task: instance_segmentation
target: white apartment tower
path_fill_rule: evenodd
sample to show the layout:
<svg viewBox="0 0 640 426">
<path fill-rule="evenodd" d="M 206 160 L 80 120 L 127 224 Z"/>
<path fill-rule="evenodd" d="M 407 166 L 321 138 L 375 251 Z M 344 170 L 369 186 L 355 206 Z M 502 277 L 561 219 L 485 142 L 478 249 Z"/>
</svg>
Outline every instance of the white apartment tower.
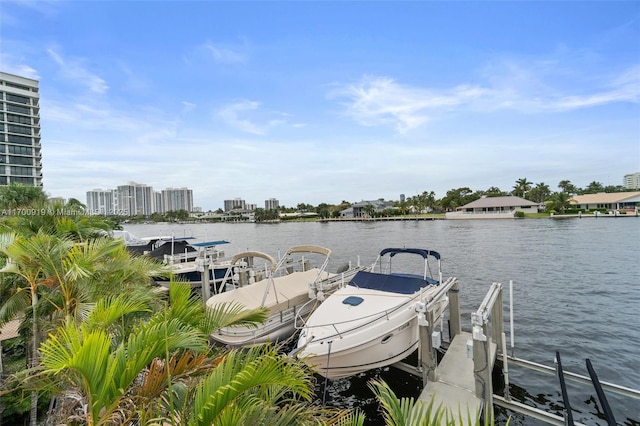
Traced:
<svg viewBox="0 0 640 426">
<path fill-rule="evenodd" d="M 245 211 L 246 209 L 246 201 L 240 198 L 236 198 L 232 200 L 224 200 L 224 211 L 227 212 L 237 210 L 241 211 Z"/>
<path fill-rule="evenodd" d="M 161 191 L 162 197 L 163 212 L 185 210 L 189 212 L 193 211 L 193 195 L 192 190 L 185 187 L 181 188 L 168 188 Z"/>
<path fill-rule="evenodd" d="M 87 191 L 86 195 L 87 199 L 87 210 L 94 215 L 117 215 L 117 210 L 115 201 L 116 199 L 116 194 L 114 190 L 110 190 L 94 189 L 95 190 Z"/>
<path fill-rule="evenodd" d="M 275 210 L 279 208 L 279 200 L 278 200 L 274 198 L 270 198 L 270 199 L 265 200 L 265 210 Z"/>
<path fill-rule="evenodd" d="M 6 73 L 0 71 L 0 185 L 19 183 L 42 187 L 42 162 L 40 132 L 39 94 L 38 81 Z"/>
<path fill-rule="evenodd" d="M 625 175 L 623 181 L 623 185 L 625 189 L 629 189 L 636 190 L 640 189 L 640 172 L 636 172 L 638 173 L 633 173 Z"/>
<path fill-rule="evenodd" d="M 130 182 L 130 184 L 118 186 L 116 190 L 117 196 L 116 201 L 120 215 L 130 216 L 143 215 L 149 215 L 155 213 L 155 198 L 153 188 L 144 184 Z"/>
</svg>

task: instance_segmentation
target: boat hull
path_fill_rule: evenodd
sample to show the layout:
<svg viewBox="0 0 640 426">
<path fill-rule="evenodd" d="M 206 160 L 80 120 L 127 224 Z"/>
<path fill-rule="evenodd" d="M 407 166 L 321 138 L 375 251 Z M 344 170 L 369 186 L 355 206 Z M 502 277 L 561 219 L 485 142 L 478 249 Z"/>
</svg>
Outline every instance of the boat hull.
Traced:
<svg viewBox="0 0 640 426">
<path fill-rule="evenodd" d="M 222 345 L 233 348 L 270 342 L 281 342 L 290 338 L 296 333 L 296 317 L 305 318 L 312 312 L 315 305 L 315 301 L 310 302 L 272 315 L 263 323 L 256 328 L 242 327 L 228 327 L 218 330 L 210 336 L 211 340 L 216 344 Z"/>
<path fill-rule="evenodd" d="M 415 306 L 422 294 L 388 296 L 385 292 L 349 287 L 338 290 L 315 311 L 301 332 L 295 354 L 299 358 L 304 360 L 319 374 L 332 380 L 358 374 L 371 369 L 387 366 L 402 360 L 413 353 L 418 347 L 418 324 Z M 358 311 L 359 306 L 350 306 L 342 302 L 353 297 L 363 299 L 363 311 Z M 335 318 L 342 318 L 337 323 Z"/>
<path fill-rule="evenodd" d="M 391 365 L 404 359 L 413 353 L 418 347 L 418 337 L 417 320 L 411 320 L 393 329 L 389 329 L 375 338 L 349 348 L 341 349 L 337 343 L 334 347 L 334 341 L 324 342 L 325 349 L 321 348 L 315 352 L 312 347 L 299 354 L 298 358 L 302 359 L 319 374 L 330 379 L 338 379 L 355 375 L 373 369 Z"/>
</svg>

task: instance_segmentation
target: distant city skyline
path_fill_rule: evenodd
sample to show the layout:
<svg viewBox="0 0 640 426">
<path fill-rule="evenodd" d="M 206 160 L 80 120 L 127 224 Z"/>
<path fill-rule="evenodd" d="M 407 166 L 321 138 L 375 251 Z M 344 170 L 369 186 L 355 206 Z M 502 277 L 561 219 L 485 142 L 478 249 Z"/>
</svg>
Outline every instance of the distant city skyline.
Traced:
<svg viewBox="0 0 640 426">
<path fill-rule="evenodd" d="M 343 200 L 390 199 L 432 190 L 441 199 L 449 189 L 466 186 L 475 191 L 495 186 L 507 191 L 519 177 L 554 188 L 563 179 L 583 188 L 593 181 L 616 186 L 624 174 L 637 172 L 640 162 L 640 10 L 636 1 L 555 2 L 425 2 L 366 1 L 362 2 L 130 2 L 2 1 L 0 71 L 38 80 L 43 189 L 53 197 L 80 198 L 90 188 L 111 187 L 130 180 L 151 183 L 158 187 L 190 187 L 203 210 L 220 209 L 223 200 L 239 195 L 258 202 L 274 195 L 283 205 L 337 203 Z"/>
<path fill-rule="evenodd" d="M 119 185 L 118 188 L 126 186 L 134 186 L 147 187 L 152 192 L 156 194 L 155 212 L 164 213 L 179 210 L 183 208 L 188 211 L 212 211 L 221 210 L 227 213 L 234 210 L 253 211 L 258 207 L 257 203 L 249 202 L 242 197 L 236 197 L 222 200 L 220 207 L 204 209 L 194 204 L 192 190 L 186 187 L 178 188 L 169 188 L 159 191 L 154 191 L 152 186 L 142 183 L 130 182 L 125 185 Z M 118 189 L 113 190 L 104 190 L 100 188 L 96 188 L 86 193 L 87 206 L 88 210 L 99 212 L 109 209 L 103 206 L 111 204 L 114 211 L 124 211 L 117 206 L 123 202 L 117 203 L 117 195 Z M 621 179 L 621 183 L 611 186 L 620 186 L 630 190 L 640 189 L 640 172 L 625 174 Z M 167 201 L 168 193 L 175 191 L 183 192 L 187 190 L 190 195 L 186 196 L 190 203 L 184 206 Z M 295 202 L 290 205 L 281 204 L 278 198 L 273 197 L 264 199 L 262 209 L 276 209 L 282 207 L 296 207 L 300 202 Z M 367 201 L 383 198 L 387 201 L 404 201 L 406 197 L 411 197 L 423 192 L 421 191 L 414 194 L 399 194 L 395 197 L 388 198 L 380 197 L 373 197 Z M 343 199 L 352 204 L 367 200 L 363 198 L 350 200 Z M 321 203 L 337 205 L 341 202 L 322 201 L 312 205 L 316 206 Z M 498 188 L 508 194 L 513 189 L 513 185 L 508 188 Z M 471 188 L 474 192 L 488 190 L 492 186 L 485 188 Z M 455 189 L 467 186 L 468 185 L 459 185 L 448 189 Z M 547 184 L 555 193 L 554 184 Z M 157 194 L 162 194 L 161 200 L 158 200 Z M 584 188 L 583 186 L 573 185 L 577 188 Z M 541 182 L 533 182 L 534 186 Z M 93 197 L 91 203 L 89 197 Z M 191 204 L 191 209 L 187 208 Z M 435 197 L 438 199 L 443 197 Z"/>
<path fill-rule="evenodd" d="M 86 203 L 87 211 L 92 214 L 130 216 L 141 215 L 150 215 L 156 213 L 163 214 L 172 211 L 186 210 L 188 212 L 193 212 L 201 209 L 194 206 L 193 201 L 193 191 L 187 187 L 177 188 L 166 188 L 156 192 L 152 186 L 142 183 L 130 182 L 113 189 L 105 189 L 97 188 L 86 192 Z"/>
</svg>

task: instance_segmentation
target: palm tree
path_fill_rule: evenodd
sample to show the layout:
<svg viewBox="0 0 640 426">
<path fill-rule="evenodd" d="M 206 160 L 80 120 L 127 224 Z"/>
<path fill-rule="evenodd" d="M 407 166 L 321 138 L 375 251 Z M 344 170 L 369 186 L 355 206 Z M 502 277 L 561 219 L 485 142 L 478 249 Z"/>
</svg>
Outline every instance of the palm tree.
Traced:
<svg viewBox="0 0 640 426">
<path fill-rule="evenodd" d="M 507 195 L 506 193 L 499 188 L 494 186 L 493 186 L 484 191 L 484 195 L 488 197 L 495 197 Z"/>
<path fill-rule="evenodd" d="M 100 216 L 92 216 L 84 214 L 83 210 L 73 206 L 69 207 L 61 203 L 48 204 L 44 203 L 35 203 L 24 210 L 35 214 L 21 214 L 9 216 L 6 220 L 0 222 L 0 228 L 4 228 L 4 232 L 14 232 L 22 236 L 34 235 L 41 231 L 49 234 L 68 237 L 75 241 L 84 241 L 88 239 L 107 235 L 110 230 L 114 229 L 115 224 Z"/>
<path fill-rule="evenodd" d="M 548 198 L 551 193 L 550 187 L 543 182 L 536 184 L 536 186 L 529 191 L 529 198 L 530 200 L 538 203 L 542 203 Z"/>
<path fill-rule="evenodd" d="M 512 194 L 519 197 L 523 197 L 524 198 L 526 194 L 531 188 L 532 182 L 529 182 L 526 178 L 522 178 L 517 180 L 513 188 Z"/>
<path fill-rule="evenodd" d="M 24 285 L 19 284 L 14 294 L 0 307 L 0 324 L 8 321 L 31 308 L 31 348 L 29 356 L 31 369 L 38 366 L 38 349 L 40 338 L 38 323 L 38 300 L 39 288 L 44 286 L 49 287 L 54 286 L 56 273 L 60 268 L 60 261 L 71 245 L 70 241 L 58 241 L 55 237 L 42 233 L 30 238 L 19 237 L 14 234 L 0 234 L 0 254 L 3 258 L 4 266 L 0 272 L 15 275 Z M 37 394 L 34 390 L 31 394 L 31 404 L 30 424 L 35 426 L 37 419 Z"/>
<path fill-rule="evenodd" d="M 604 192 L 604 185 L 601 183 L 596 181 L 592 181 L 584 190 L 585 195 L 586 194 L 594 194 L 602 192 Z"/>
<path fill-rule="evenodd" d="M 375 209 L 373 205 L 371 204 L 366 204 L 362 209 L 365 213 L 366 215 L 363 217 L 373 218 L 374 212 L 375 214 Z"/>
<path fill-rule="evenodd" d="M 568 193 L 569 195 L 573 195 L 577 193 L 577 188 L 568 180 L 563 180 L 558 183 L 558 187 L 562 190 L 562 192 Z"/>
<path fill-rule="evenodd" d="M 14 209 L 30 205 L 43 203 L 47 200 L 47 196 L 44 192 L 42 188 L 30 185 L 15 183 L 0 186 L 0 208 L 5 209 Z"/>
<path fill-rule="evenodd" d="M 310 418 L 322 411 L 308 407 L 305 411 L 299 407 L 300 402 L 309 401 L 312 393 L 312 373 L 304 365 L 278 353 L 275 347 L 265 346 L 218 355 L 208 349 L 207 338 L 213 329 L 233 325 L 254 325 L 264 320 L 267 314 L 264 308 L 246 312 L 238 305 L 227 305 L 216 311 L 207 310 L 200 301 L 191 297 L 188 284 L 170 285 L 170 301 L 166 308 L 138 324 L 121 342 L 109 332 L 123 316 L 139 313 L 147 308 L 128 294 L 102 299 L 81 325 L 68 323 L 41 345 L 42 371 L 30 385 L 54 387 L 59 392 L 73 390 L 86 407 L 82 420 L 89 425 L 106 425 L 115 421 L 124 423 L 132 421 L 195 425 L 226 424 L 299 424 L 296 419 Z"/>
<path fill-rule="evenodd" d="M 302 362 L 293 362 L 277 352 L 275 347 L 268 345 L 251 348 L 245 351 L 233 351 L 225 356 L 215 369 L 195 386 L 188 396 L 189 403 L 184 408 L 181 424 L 204 426 L 216 424 L 295 425 L 309 424 L 310 414 L 317 414 L 321 412 L 316 408 L 308 411 L 311 407 L 309 403 L 313 394 L 313 377 L 311 372 Z"/>
<path fill-rule="evenodd" d="M 547 205 L 547 210 L 554 210 L 562 214 L 563 214 L 565 210 L 570 206 L 570 195 L 565 192 L 555 192 L 550 198 L 550 200 Z"/>
<path fill-rule="evenodd" d="M 0 271 L 5 285 L 2 290 L 5 298 L 0 306 L 0 324 L 22 316 L 24 324 L 30 323 L 29 366 L 34 369 L 38 364 L 38 347 L 42 336 L 53 330 L 61 323 L 76 323 L 82 320 L 94 306 L 96 300 L 105 295 L 127 292 L 141 300 L 153 300 L 153 294 L 147 287 L 151 276 L 163 273 L 163 269 L 156 263 L 144 257 L 132 258 L 121 241 L 107 238 L 78 243 L 68 238 L 40 232 L 32 236 L 19 236 L 15 234 L 0 234 L 0 261 L 4 267 Z M 37 394 L 32 391 L 32 402 L 31 423 L 37 418 Z M 44 327 L 40 325 L 41 319 L 47 317 Z"/>
</svg>

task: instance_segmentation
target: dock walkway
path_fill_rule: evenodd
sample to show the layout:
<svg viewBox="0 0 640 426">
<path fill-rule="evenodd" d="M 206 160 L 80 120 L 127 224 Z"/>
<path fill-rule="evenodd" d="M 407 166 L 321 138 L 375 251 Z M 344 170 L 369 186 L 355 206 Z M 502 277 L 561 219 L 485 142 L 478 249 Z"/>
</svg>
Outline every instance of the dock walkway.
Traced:
<svg viewBox="0 0 640 426">
<path fill-rule="evenodd" d="M 458 420 L 462 420 L 460 424 L 469 424 L 469 415 L 474 422 L 481 408 L 481 399 L 476 397 L 475 390 L 474 362 L 472 358 L 467 358 L 467 342 L 472 339 L 472 335 L 466 331 L 456 335 L 448 348 L 444 357 L 436 369 L 436 381 L 429 381 L 418 399 L 429 403 L 434 397 L 434 408 L 440 405 Z M 495 344 L 493 344 L 492 353 L 495 354 Z"/>
</svg>

